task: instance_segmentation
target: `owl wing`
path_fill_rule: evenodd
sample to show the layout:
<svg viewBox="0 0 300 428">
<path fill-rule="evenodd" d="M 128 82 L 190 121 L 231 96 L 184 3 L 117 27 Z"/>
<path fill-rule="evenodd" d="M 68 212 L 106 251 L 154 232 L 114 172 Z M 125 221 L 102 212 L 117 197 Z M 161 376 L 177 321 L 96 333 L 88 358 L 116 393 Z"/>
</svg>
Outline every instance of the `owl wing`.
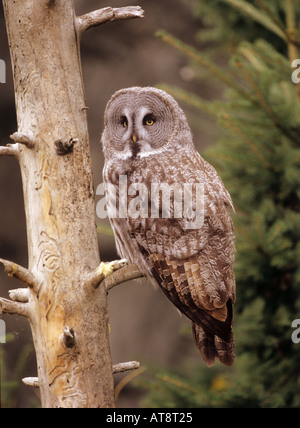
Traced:
<svg viewBox="0 0 300 428">
<path fill-rule="evenodd" d="M 214 184 L 217 180 L 222 192 L 211 188 L 210 180 L 207 180 L 205 191 L 205 211 L 204 224 L 200 229 L 192 230 L 187 228 L 187 222 L 183 219 L 165 218 L 153 219 L 128 219 L 130 235 L 135 240 L 149 267 L 150 274 L 156 281 L 164 293 L 179 310 L 192 321 L 195 342 L 207 365 L 211 366 L 218 357 L 226 366 L 234 363 L 234 348 L 232 331 L 233 305 L 235 298 L 235 281 L 233 269 L 234 254 L 235 250 L 233 225 L 228 208 L 232 206 L 231 199 L 223 184 L 212 167 L 207 164 L 210 178 L 214 174 Z M 143 266 L 138 266 L 143 270 Z"/>
</svg>

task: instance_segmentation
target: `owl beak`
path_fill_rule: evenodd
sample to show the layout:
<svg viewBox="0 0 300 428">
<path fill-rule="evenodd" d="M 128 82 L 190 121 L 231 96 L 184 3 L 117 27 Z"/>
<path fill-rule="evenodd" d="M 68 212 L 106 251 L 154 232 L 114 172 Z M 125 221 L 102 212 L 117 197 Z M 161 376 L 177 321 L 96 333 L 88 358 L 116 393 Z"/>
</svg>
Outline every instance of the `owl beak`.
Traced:
<svg viewBox="0 0 300 428">
<path fill-rule="evenodd" d="M 138 142 L 137 141 L 137 136 L 134 134 L 132 137 L 133 144 L 134 143 Z"/>
</svg>

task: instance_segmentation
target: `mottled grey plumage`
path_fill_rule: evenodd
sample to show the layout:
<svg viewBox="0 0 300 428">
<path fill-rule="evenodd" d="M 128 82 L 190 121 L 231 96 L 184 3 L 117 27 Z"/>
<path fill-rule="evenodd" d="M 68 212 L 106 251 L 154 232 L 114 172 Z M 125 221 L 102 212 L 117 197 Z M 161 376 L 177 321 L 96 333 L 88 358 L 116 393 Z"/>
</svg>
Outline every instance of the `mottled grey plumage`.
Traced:
<svg viewBox="0 0 300 428">
<path fill-rule="evenodd" d="M 105 127 L 102 138 L 103 149 L 105 157 L 104 178 L 107 188 L 109 183 L 118 187 L 121 176 L 127 176 L 127 190 L 133 183 L 144 183 L 150 191 L 152 183 L 175 183 L 195 185 L 201 182 L 204 186 L 204 222 L 201 228 L 191 229 L 188 217 L 176 218 L 174 208 L 175 199 L 171 202 L 170 218 L 151 218 L 151 213 L 154 208 L 153 201 L 147 200 L 148 216 L 144 218 L 129 215 L 125 218 L 111 218 L 111 224 L 114 231 L 118 254 L 132 263 L 136 263 L 142 272 L 157 283 L 164 293 L 179 310 L 192 321 L 195 342 L 207 365 L 211 366 L 217 358 L 227 366 L 234 363 L 234 344 L 232 332 L 233 306 L 235 299 L 235 281 L 233 267 L 235 247 L 232 221 L 228 209 L 233 208 L 231 198 L 214 168 L 204 160 L 194 148 L 191 132 L 184 114 L 175 100 L 165 92 L 152 88 L 141 88 L 135 87 L 117 92 L 108 103 L 105 114 Z M 110 210 L 114 204 L 121 203 L 119 193 L 107 192 L 107 203 Z M 136 196 L 128 195 L 127 207 Z"/>
</svg>

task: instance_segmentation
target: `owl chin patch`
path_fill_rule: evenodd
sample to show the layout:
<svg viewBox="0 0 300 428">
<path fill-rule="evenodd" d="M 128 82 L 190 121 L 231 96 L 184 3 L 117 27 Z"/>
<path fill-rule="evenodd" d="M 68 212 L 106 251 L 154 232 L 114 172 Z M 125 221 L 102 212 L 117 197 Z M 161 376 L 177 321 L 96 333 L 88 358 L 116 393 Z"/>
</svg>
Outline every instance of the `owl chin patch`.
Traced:
<svg viewBox="0 0 300 428">
<path fill-rule="evenodd" d="M 137 141 L 136 143 L 132 142 L 130 144 L 130 149 L 132 156 L 131 156 L 133 160 L 137 158 L 139 153 L 141 152 L 141 147 L 139 143 Z"/>
</svg>

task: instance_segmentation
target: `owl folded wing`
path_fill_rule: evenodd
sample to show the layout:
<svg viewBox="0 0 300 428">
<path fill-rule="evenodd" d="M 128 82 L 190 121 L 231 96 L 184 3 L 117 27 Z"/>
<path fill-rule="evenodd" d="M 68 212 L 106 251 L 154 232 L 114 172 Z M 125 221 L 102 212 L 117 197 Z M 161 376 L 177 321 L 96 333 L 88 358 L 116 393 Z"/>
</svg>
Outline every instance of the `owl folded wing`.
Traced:
<svg viewBox="0 0 300 428">
<path fill-rule="evenodd" d="M 221 202 L 210 206 L 206 213 L 203 225 L 199 230 L 187 230 L 183 219 L 147 219 L 136 228 L 134 219 L 130 221 L 131 236 L 134 236 L 142 252 L 147 255 L 152 266 L 151 274 L 159 285 L 164 293 L 180 311 L 194 323 L 201 326 L 212 336 L 216 335 L 226 341 L 231 341 L 232 305 L 235 300 L 235 280 L 232 266 L 235 251 L 233 237 L 233 225 L 226 204 Z"/>
</svg>

